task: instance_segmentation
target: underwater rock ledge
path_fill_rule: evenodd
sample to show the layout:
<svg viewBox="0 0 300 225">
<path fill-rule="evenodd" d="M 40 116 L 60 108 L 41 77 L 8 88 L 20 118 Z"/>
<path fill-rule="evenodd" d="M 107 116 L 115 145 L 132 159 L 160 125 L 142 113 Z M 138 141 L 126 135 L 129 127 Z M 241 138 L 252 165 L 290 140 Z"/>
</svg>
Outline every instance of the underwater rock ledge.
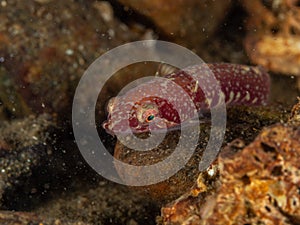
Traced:
<svg viewBox="0 0 300 225">
<path fill-rule="evenodd" d="M 194 225 L 211 224 L 300 224 L 300 198 L 299 194 L 300 186 L 300 167 L 299 163 L 300 151 L 300 140 L 299 113 L 300 101 L 293 109 L 291 117 L 288 123 L 280 123 L 264 128 L 252 143 L 245 147 L 243 141 L 237 139 L 221 150 L 219 157 L 211 167 L 206 171 L 200 174 L 194 187 L 188 192 L 173 202 L 163 207 L 161 211 L 162 215 L 157 224 L 171 225 L 184 224 Z"/>
</svg>

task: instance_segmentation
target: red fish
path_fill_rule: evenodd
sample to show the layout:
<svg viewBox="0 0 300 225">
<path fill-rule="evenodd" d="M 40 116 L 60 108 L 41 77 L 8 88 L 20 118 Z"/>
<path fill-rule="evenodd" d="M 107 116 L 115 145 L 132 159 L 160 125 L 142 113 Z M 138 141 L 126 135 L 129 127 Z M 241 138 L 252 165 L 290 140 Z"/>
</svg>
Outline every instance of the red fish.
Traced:
<svg viewBox="0 0 300 225">
<path fill-rule="evenodd" d="M 200 113 L 206 112 L 209 108 L 216 107 L 223 101 L 228 105 L 244 105 L 251 106 L 267 104 L 270 88 L 270 78 L 268 74 L 262 67 L 258 67 L 234 64 L 222 63 L 217 63 L 213 64 L 205 64 L 190 66 L 182 70 L 177 71 L 164 76 L 160 79 L 154 79 L 130 90 L 123 95 L 110 99 L 107 107 L 108 115 L 108 120 L 103 123 L 103 128 L 109 133 L 113 135 L 117 133 L 141 133 L 161 129 L 178 127 L 189 120 L 194 118 Z"/>
</svg>

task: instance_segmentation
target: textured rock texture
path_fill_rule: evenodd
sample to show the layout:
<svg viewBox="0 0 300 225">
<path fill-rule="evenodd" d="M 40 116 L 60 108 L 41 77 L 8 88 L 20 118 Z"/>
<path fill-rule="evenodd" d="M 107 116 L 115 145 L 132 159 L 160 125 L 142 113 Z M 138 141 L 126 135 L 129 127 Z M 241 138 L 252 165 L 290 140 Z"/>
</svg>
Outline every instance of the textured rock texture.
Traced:
<svg viewBox="0 0 300 225">
<path fill-rule="evenodd" d="M 215 163 L 205 172 L 200 174 L 194 187 L 187 193 L 172 203 L 162 208 L 162 219 L 159 223 L 168 225 L 187 224 L 191 225 L 210 224 L 300 224 L 300 199 L 299 195 L 300 177 L 299 169 L 300 145 L 300 130 L 299 126 L 292 123 L 287 124 L 278 124 L 264 128 L 254 141 L 246 147 L 243 141 L 237 139 L 223 149 Z M 291 121 L 297 120 L 299 111 L 299 104 L 294 109 L 292 114 Z"/>
</svg>

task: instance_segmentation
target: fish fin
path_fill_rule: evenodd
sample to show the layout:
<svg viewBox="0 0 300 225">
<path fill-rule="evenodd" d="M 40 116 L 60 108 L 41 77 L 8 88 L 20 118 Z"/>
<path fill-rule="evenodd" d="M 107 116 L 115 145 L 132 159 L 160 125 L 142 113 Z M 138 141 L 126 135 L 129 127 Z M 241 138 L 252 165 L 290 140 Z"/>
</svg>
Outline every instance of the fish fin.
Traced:
<svg viewBox="0 0 300 225">
<path fill-rule="evenodd" d="M 160 63 L 157 70 L 155 74 L 155 76 L 164 76 L 178 71 L 179 69 L 177 67 L 164 63 Z"/>
</svg>

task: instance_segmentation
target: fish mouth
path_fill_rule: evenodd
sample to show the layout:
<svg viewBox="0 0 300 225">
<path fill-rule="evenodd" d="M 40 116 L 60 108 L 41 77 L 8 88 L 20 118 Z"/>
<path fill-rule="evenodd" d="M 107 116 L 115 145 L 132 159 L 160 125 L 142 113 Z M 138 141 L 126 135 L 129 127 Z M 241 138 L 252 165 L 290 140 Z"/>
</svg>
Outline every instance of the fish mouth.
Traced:
<svg viewBox="0 0 300 225">
<path fill-rule="evenodd" d="M 111 121 L 112 120 L 108 119 L 102 123 L 102 128 L 109 134 L 113 136 L 115 136 L 115 134 L 112 129 L 111 126 Z"/>
<path fill-rule="evenodd" d="M 130 128 L 122 126 L 122 123 L 123 121 L 115 123 L 113 121 L 111 118 L 111 116 L 109 113 L 107 120 L 102 123 L 102 128 L 109 134 L 113 136 L 120 135 L 127 135 L 131 133 L 136 133 L 136 132 L 135 128 Z"/>
<path fill-rule="evenodd" d="M 116 125 L 118 124 L 113 123 L 113 121 L 111 117 L 111 115 L 109 112 L 107 119 L 107 120 L 102 123 L 102 127 L 106 132 L 107 133 L 113 136 L 116 136 L 116 132 L 114 131 L 117 131 Z"/>
<path fill-rule="evenodd" d="M 141 126 L 124 129 L 120 129 L 122 128 L 117 126 L 121 124 L 113 124 L 112 120 L 110 119 L 108 119 L 102 123 L 102 128 L 109 134 L 113 136 L 119 135 L 123 135 L 134 134 L 145 133 L 149 131 L 148 127 Z"/>
<path fill-rule="evenodd" d="M 107 120 L 102 123 L 102 128 L 109 134 L 113 136 L 120 135 L 137 134 L 153 132 L 156 133 L 165 133 L 167 129 L 168 130 L 180 130 L 180 124 L 172 123 L 164 121 L 161 121 L 161 123 L 156 124 L 156 126 L 153 130 L 149 128 L 149 124 L 139 124 L 138 126 L 134 127 L 127 127 L 126 129 L 122 128 L 122 124 L 118 123 L 114 123 L 111 119 L 110 115 L 109 115 Z"/>
</svg>

